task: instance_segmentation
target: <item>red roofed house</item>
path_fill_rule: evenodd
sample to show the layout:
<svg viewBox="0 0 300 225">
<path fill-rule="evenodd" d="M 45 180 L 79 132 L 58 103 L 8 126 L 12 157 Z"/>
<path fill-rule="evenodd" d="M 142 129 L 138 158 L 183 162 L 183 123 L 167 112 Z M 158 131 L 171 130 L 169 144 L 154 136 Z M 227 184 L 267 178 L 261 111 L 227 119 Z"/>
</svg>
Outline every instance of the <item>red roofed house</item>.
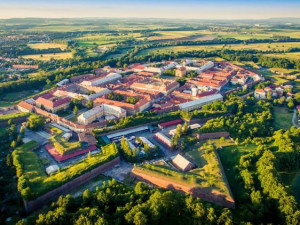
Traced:
<svg viewBox="0 0 300 225">
<path fill-rule="evenodd" d="M 59 98 L 49 93 L 46 94 L 41 96 L 37 98 L 35 102 L 38 107 L 43 108 L 50 112 L 54 113 L 60 110 L 63 110 L 68 108 L 70 104 L 71 100 L 69 97 L 65 97 Z"/>
<path fill-rule="evenodd" d="M 262 89 L 256 89 L 254 93 L 255 98 L 258 99 L 266 99 L 267 96 L 265 91 Z"/>
<path fill-rule="evenodd" d="M 32 112 L 34 107 L 35 106 L 33 106 L 25 101 L 21 101 L 17 106 L 18 110 L 22 112 Z"/>
</svg>

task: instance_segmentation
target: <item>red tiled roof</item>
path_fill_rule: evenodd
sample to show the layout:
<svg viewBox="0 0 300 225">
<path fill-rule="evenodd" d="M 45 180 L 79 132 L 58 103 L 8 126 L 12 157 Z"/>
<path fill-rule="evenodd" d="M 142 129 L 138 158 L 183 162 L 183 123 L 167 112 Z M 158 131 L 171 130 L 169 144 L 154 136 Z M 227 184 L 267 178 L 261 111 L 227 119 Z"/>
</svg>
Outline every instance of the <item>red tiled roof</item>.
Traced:
<svg viewBox="0 0 300 225">
<path fill-rule="evenodd" d="M 41 103 L 40 104 L 50 108 L 55 108 L 59 106 L 67 103 L 71 101 L 72 100 L 68 97 L 60 98 L 59 99 L 54 96 L 53 95 L 48 93 L 48 94 L 43 95 L 39 97 L 36 101 L 37 103 Z M 54 99 L 51 99 L 52 98 Z"/>
<path fill-rule="evenodd" d="M 162 123 L 159 124 L 160 127 L 164 128 L 175 125 L 183 123 L 182 122 L 182 120 L 181 119 L 177 119 L 177 120 L 170 121 Z"/>
<path fill-rule="evenodd" d="M 30 111 L 32 111 L 33 107 L 32 105 L 24 101 L 22 101 L 17 105 L 19 106 Z"/>
<path fill-rule="evenodd" d="M 261 93 L 265 93 L 266 92 L 262 89 L 256 89 L 255 92 Z"/>
</svg>

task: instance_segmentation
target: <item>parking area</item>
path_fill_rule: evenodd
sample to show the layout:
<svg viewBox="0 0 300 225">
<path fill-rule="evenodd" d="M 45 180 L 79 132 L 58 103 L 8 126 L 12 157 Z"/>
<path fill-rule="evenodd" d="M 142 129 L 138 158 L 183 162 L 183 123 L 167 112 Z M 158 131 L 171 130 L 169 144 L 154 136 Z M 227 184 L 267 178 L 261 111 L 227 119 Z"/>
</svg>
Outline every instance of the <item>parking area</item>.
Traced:
<svg viewBox="0 0 300 225">
<path fill-rule="evenodd" d="M 48 143 L 48 139 L 52 136 L 51 135 L 44 131 L 41 131 L 35 132 L 28 129 L 25 130 L 24 138 L 26 138 L 30 140 L 33 140 L 37 142 L 41 145 L 46 145 L 44 144 Z"/>
</svg>

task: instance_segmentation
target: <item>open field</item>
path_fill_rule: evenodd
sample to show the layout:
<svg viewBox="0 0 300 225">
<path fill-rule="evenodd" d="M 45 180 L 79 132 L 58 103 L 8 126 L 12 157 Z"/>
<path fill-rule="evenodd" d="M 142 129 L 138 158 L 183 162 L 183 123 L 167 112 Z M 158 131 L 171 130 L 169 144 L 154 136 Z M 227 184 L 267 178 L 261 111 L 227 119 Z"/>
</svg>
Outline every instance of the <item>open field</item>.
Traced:
<svg viewBox="0 0 300 225">
<path fill-rule="evenodd" d="M 293 113 L 288 112 L 288 109 L 285 107 L 274 107 L 274 127 L 276 130 L 279 129 L 289 129 L 292 125 L 292 121 Z"/>
<path fill-rule="evenodd" d="M 279 43 L 266 43 L 244 44 L 239 44 L 223 45 L 225 44 L 219 45 L 199 45 L 177 46 L 173 46 L 158 48 L 154 48 L 145 50 L 138 53 L 138 55 L 145 55 L 157 53 L 165 53 L 191 51 L 201 51 L 199 50 L 212 51 L 222 49 L 242 50 L 251 49 L 259 50 L 264 51 L 275 50 L 279 51 L 280 50 L 287 50 L 291 48 L 293 48 L 300 47 L 300 42 L 281 42 Z"/>
<path fill-rule="evenodd" d="M 4 93 L 2 97 L 2 101 L 14 101 L 19 99 L 22 98 L 26 97 L 34 93 L 34 90 L 23 90 L 25 91 L 14 92 Z"/>
<path fill-rule="evenodd" d="M 52 59 L 52 58 L 57 60 L 62 59 L 66 59 L 74 57 L 72 56 L 74 55 L 70 52 L 64 52 L 60 53 L 53 53 L 45 54 L 39 55 L 41 54 L 32 55 L 28 55 L 22 56 L 23 58 L 28 59 L 39 60 L 44 61 L 48 61 Z"/>
<path fill-rule="evenodd" d="M 209 33 L 201 31 L 160 31 L 158 32 L 154 32 L 155 36 L 152 36 L 147 39 L 150 40 L 174 40 L 178 39 L 185 40 L 211 40 L 215 38 L 215 36 L 209 34 Z"/>
<path fill-rule="evenodd" d="M 61 48 L 59 49 L 64 50 L 68 47 L 67 46 L 66 44 L 56 43 L 35 43 L 33 44 L 28 44 L 29 47 L 35 49 L 42 49 L 57 48 Z"/>
</svg>

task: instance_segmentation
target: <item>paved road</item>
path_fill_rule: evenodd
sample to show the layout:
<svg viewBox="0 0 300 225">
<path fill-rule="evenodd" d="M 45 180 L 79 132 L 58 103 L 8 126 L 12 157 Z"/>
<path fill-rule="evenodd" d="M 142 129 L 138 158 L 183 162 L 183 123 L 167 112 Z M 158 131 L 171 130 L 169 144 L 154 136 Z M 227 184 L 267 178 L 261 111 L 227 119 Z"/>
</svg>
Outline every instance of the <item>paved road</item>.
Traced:
<svg viewBox="0 0 300 225">
<path fill-rule="evenodd" d="M 293 127 L 294 125 L 297 129 L 299 127 L 297 119 L 297 111 L 298 110 L 294 109 L 292 120 Z"/>
</svg>

